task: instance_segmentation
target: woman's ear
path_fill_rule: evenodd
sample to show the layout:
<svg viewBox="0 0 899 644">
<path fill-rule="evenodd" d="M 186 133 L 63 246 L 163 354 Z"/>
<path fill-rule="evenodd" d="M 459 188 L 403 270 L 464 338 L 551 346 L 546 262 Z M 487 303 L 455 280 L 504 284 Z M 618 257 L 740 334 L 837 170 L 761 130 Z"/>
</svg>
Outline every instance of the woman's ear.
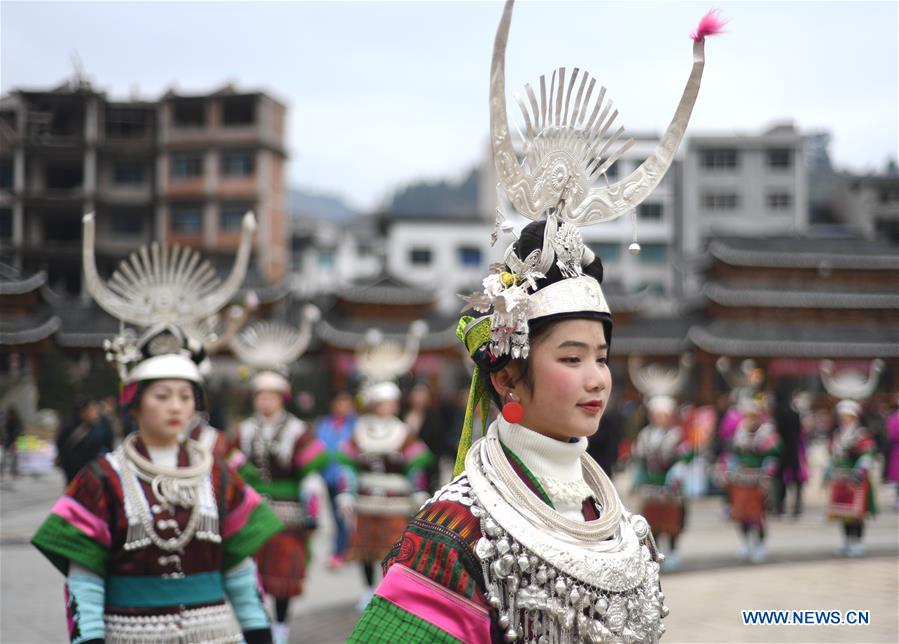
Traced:
<svg viewBox="0 0 899 644">
<path fill-rule="evenodd" d="M 519 379 L 518 369 L 510 362 L 507 366 L 497 371 L 490 374 L 491 383 L 501 399 L 505 399 L 508 392 L 515 387 Z"/>
</svg>

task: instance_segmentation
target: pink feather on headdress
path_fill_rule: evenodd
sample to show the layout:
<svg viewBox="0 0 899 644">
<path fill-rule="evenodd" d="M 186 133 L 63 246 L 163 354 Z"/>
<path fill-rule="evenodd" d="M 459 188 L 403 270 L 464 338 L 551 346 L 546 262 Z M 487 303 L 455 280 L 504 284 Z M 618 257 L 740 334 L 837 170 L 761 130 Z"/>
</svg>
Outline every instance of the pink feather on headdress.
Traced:
<svg viewBox="0 0 899 644">
<path fill-rule="evenodd" d="M 713 9 L 708 12 L 701 20 L 695 32 L 690 37 L 695 41 L 701 41 L 707 36 L 717 35 L 722 32 L 726 22 L 721 20 L 718 15 L 718 10 Z"/>
</svg>

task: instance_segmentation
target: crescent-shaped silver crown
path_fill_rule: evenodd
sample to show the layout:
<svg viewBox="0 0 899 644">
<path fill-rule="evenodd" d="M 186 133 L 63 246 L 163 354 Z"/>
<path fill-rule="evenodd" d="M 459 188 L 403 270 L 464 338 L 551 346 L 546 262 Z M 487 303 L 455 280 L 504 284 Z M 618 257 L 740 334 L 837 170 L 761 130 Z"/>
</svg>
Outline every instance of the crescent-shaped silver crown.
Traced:
<svg viewBox="0 0 899 644">
<path fill-rule="evenodd" d="M 320 317 L 319 308 L 308 304 L 303 311 L 302 320 L 299 328 L 278 321 L 266 320 L 254 322 L 243 329 L 230 341 L 229 346 L 238 359 L 258 370 L 275 370 L 283 373 L 289 371 L 290 364 L 300 358 L 308 348 L 312 338 L 313 325 Z"/>
<path fill-rule="evenodd" d="M 107 283 L 100 278 L 96 265 L 94 219 L 93 212 L 83 217 L 82 261 L 86 287 L 99 306 L 122 322 L 144 327 L 156 324 L 172 324 L 181 328 L 192 338 L 203 342 L 214 329 L 215 316 L 237 292 L 246 275 L 256 223 L 253 213 L 249 212 L 244 216 L 239 247 L 234 265 L 226 280 L 222 282 L 209 262 L 194 250 L 176 245 L 170 248 L 156 242 L 141 247 L 121 262 Z"/>
<path fill-rule="evenodd" d="M 884 362 L 878 358 L 869 363 L 867 373 L 856 369 L 850 369 L 837 372 L 832 361 L 824 361 L 819 365 L 821 379 L 825 389 L 830 395 L 839 398 L 846 398 L 858 401 L 862 401 L 870 397 L 878 387 L 880 374 L 884 367 Z"/>
<path fill-rule="evenodd" d="M 551 209 L 564 221 L 579 226 L 613 220 L 638 206 L 658 185 L 671 165 L 686 130 L 699 89 L 704 63 L 704 40 L 700 38 L 693 44 L 693 64 L 688 81 L 673 118 L 653 153 L 633 172 L 615 183 L 594 187 L 596 180 L 631 146 L 632 140 L 621 140 L 624 130 L 619 128 L 610 134 L 617 112 L 605 98 L 606 90 L 601 86 L 597 91 L 595 78 L 577 68 L 568 76 L 564 67 L 552 74 L 548 93 L 545 76 L 540 78 L 540 101 L 529 84 L 525 89 L 527 100 L 516 98 L 524 118 L 525 159 L 521 162 L 513 146 L 507 115 L 505 91 L 505 55 L 514 0 L 507 0 L 495 38 L 490 79 L 490 108 L 491 144 L 498 181 L 516 210 L 529 219 L 538 220 Z"/>
<path fill-rule="evenodd" d="M 411 324 L 403 344 L 384 338 L 383 334 L 373 329 L 356 349 L 356 364 L 358 370 L 366 382 L 370 384 L 385 381 L 391 381 L 404 374 L 409 372 L 418 356 L 421 339 L 427 331 L 427 324 L 419 319 Z"/>
</svg>

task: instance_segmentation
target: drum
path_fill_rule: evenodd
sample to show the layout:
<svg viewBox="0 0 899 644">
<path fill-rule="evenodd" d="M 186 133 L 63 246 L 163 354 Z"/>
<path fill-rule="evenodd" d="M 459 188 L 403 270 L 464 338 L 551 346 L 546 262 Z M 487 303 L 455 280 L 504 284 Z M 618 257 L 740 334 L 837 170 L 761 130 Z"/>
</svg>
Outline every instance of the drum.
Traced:
<svg viewBox="0 0 899 644">
<path fill-rule="evenodd" d="M 857 481 L 853 479 L 851 470 L 836 470 L 830 483 L 830 491 L 827 512 L 828 518 L 834 519 L 853 520 L 863 519 L 867 508 L 867 501 L 868 483 L 867 479 Z"/>
<path fill-rule="evenodd" d="M 682 497 L 669 491 L 663 486 L 644 485 L 639 488 L 642 501 L 641 514 L 647 521 L 655 535 L 665 534 L 673 536 L 679 535 L 683 528 L 683 501 Z"/>
</svg>

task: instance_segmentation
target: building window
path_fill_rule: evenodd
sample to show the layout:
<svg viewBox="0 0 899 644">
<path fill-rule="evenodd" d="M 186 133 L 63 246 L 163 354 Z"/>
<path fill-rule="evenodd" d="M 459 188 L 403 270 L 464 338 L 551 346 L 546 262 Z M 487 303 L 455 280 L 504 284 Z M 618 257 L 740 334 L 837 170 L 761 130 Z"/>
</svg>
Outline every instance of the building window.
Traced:
<svg viewBox="0 0 899 644">
<path fill-rule="evenodd" d="M 792 165 L 792 151 L 788 148 L 775 148 L 766 150 L 766 163 L 769 168 L 778 169 L 789 169 Z"/>
<path fill-rule="evenodd" d="M 717 148 L 713 149 L 700 150 L 700 162 L 702 168 L 709 169 L 735 169 L 738 165 L 738 150 L 730 148 Z"/>
<path fill-rule="evenodd" d="M 4 190 L 11 191 L 13 187 L 13 165 L 11 161 L 3 160 L 0 163 L 0 190 Z"/>
<path fill-rule="evenodd" d="M 739 204 L 739 198 L 737 194 L 733 193 L 707 193 L 702 196 L 702 204 L 704 209 L 714 211 L 725 211 L 737 209 Z"/>
<path fill-rule="evenodd" d="M 255 109 L 256 101 L 254 97 L 238 97 L 240 98 L 223 99 L 222 104 L 222 123 L 226 126 L 237 126 L 254 124 L 255 118 Z"/>
<path fill-rule="evenodd" d="M 323 249 L 318 251 L 317 259 L 317 263 L 320 268 L 326 269 L 333 268 L 336 263 L 336 252 L 332 249 Z"/>
<path fill-rule="evenodd" d="M 614 242 L 588 242 L 587 245 L 603 262 L 616 261 L 620 258 L 621 250 L 621 244 Z"/>
<path fill-rule="evenodd" d="M 230 204 L 222 206 L 220 217 L 220 232 L 230 233 L 240 232 L 242 225 L 243 218 L 247 211 L 251 210 L 250 205 L 240 204 Z"/>
<path fill-rule="evenodd" d="M 644 263 L 657 264 L 667 262 L 667 245 L 662 243 L 645 243 L 641 245 L 641 249 L 638 256 L 640 261 Z"/>
<path fill-rule="evenodd" d="M 432 250 L 429 248 L 412 248 L 409 255 L 411 263 L 416 266 L 429 266 L 432 261 Z"/>
<path fill-rule="evenodd" d="M 174 126 L 178 128 L 201 128 L 205 126 L 206 122 L 206 107 L 204 101 L 180 101 L 173 104 L 173 118 Z"/>
<path fill-rule="evenodd" d="M 226 177 L 240 177 L 251 176 L 254 171 L 254 154 L 250 151 L 224 151 L 221 157 L 221 174 Z"/>
<path fill-rule="evenodd" d="M 111 139 L 138 139 L 148 136 L 153 120 L 153 111 L 145 109 L 113 108 L 107 108 L 105 116 L 105 128 L 107 137 Z"/>
<path fill-rule="evenodd" d="M 139 216 L 120 215 L 113 216 L 110 227 L 112 234 L 118 237 L 122 237 L 133 238 L 141 235 L 143 231 L 143 225 L 142 220 Z"/>
<path fill-rule="evenodd" d="M 116 185 L 140 185 L 144 183 L 144 174 L 145 168 L 143 164 L 131 162 L 121 162 L 115 164 L 113 171 L 113 183 Z"/>
<path fill-rule="evenodd" d="M 774 210 L 780 210 L 792 208 L 792 194 L 785 192 L 778 192 L 776 193 L 769 193 L 766 197 L 767 208 Z"/>
<path fill-rule="evenodd" d="M 641 203 L 638 208 L 638 218 L 643 221 L 661 221 L 663 218 L 663 208 L 661 203 Z"/>
<path fill-rule="evenodd" d="M 665 287 L 663 283 L 658 281 L 652 281 L 641 284 L 640 290 L 645 289 L 650 293 L 657 296 L 663 296 L 665 293 Z"/>
<path fill-rule="evenodd" d="M 457 249 L 458 264 L 464 267 L 480 267 L 482 260 L 482 253 L 480 249 L 476 247 L 461 247 Z"/>
<path fill-rule="evenodd" d="M 171 155 L 171 165 L 170 176 L 174 179 L 184 179 L 201 177 L 203 174 L 203 156 L 199 153 L 176 153 Z"/>
<path fill-rule="evenodd" d="M 82 232 L 80 219 L 76 216 L 49 216 L 43 220 L 43 241 L 50 242 L 80 242 Z"/>
<path fill-rule="evenodd" d="M 8 241 L 12 239 L 12 228 L 13 214 L 11 209 L 0 209 L 0 239 Z"/>
<path fill-rule="evenodd" d="M 173 233 L 184 235 L 198 235 L 202 233 L 202 208 L 198 205 L 175 205 L 171 207 L 171 224 L 170 228 Z"/>
<path fill-rule="evenodd" d="M 59 164 L 51 165 L 47 164 L 44 177 L 46 188 L 52 190 L 74 190 L 82 187 L 83 181 L 83 165 L 77 165 Z"/>
<path fill-rule="evenodd" d="M 899 189 L 884 189 L 879 191 L 878 199 L 880 204 L 888 204 L 899 201 Z"/>
</svg>

